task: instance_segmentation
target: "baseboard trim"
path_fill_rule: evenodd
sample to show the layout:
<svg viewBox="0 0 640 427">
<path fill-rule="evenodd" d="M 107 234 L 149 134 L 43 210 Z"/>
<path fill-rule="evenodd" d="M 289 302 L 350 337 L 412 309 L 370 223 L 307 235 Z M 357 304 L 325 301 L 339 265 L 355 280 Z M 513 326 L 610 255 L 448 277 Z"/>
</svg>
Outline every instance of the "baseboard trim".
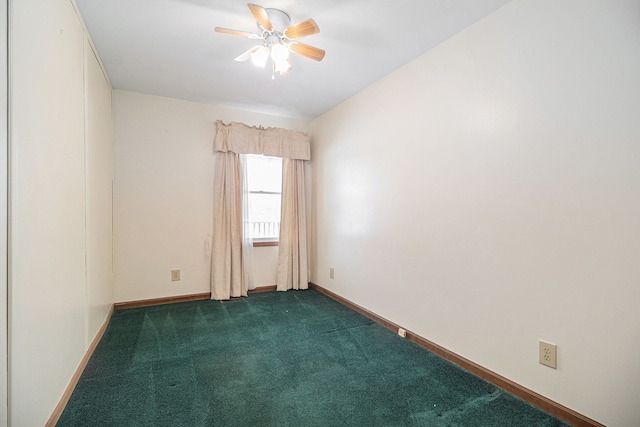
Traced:
<svg viewBox="0 0 640 427">
<path fill-rule="evenodd" d="M 114 306 L 115 310 L 119 310 L 152 306 L 159 305 L 177 303 L 211 299 L 211 292 L 204 293 L 185 295 L 150 299 L 116 303 Z"/>
<path fill-rule="evenodd" d="M 61 416 L 86 366 L 97 346 L 104 334 L 114 311 L 114 305 L 111 305 L 102 326 L 101 326 L 73 375 L 58 404 L 49 418 L 44 427 L 55 427 Z"/>
<path fill-rule="evenodd" d="M 407 330 L 405 338 L 411 341 L 464 369 L 502 389 L 520 398 L 546 412 L 576 427 L 605 427 L 604 425 L 520 385 L 463 357 L 444 348 L 414 333 Z M 310 281 L 310 287 L 385 327 L 396 332 L 400 326 L 358 305 L 337 294 Z"/>
<path fill-rule="evenodd" d="M 272 292 L 277 290 L 277 286 L 275 285 L 272 285 L 268 286 L 256 287 L 255 289 L 251 290 L 248 291 L 248 294 L 261 293 L 268 292 Z"/>
<path fill-rule="evenodd" d="M 211 292 L 185 295 L 142 300 L 138 300 L 125 302 L 115 303 L 114 306 L 115 310 L 119 310 L 152 306 L 185 302 L 204 300 L 211 299 Z M 272 285 L 268 286 L 261 286 L 247 292 L 250 294 L 276 291 L 276 285 Z"/>
</svg>

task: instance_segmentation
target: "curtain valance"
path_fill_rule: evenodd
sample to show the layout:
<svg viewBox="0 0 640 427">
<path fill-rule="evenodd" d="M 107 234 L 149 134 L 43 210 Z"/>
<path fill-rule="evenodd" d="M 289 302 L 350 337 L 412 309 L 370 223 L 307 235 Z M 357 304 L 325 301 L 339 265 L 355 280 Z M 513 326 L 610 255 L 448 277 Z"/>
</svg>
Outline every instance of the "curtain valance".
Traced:
<svg viewBox="0 0 640 427">
<path fill-rule="evenodd" d="M 240 123 L 225 124 L 218 119 L 214 150 L 222 152 L 230 151 L 239 154 L 263 154 L 267 156 L 303 160 L 310 160 L 310 146 L 309 137 L 305 132 L 275 128 L 253 127 Z"/>
</svg>

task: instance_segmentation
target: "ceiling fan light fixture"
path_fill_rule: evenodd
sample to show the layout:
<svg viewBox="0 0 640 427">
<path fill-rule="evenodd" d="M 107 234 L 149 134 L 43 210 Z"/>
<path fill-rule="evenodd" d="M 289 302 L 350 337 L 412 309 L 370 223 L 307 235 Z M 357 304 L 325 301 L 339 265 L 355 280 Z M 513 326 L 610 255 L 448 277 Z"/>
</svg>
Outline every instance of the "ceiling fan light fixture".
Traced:
<svg viewBox="0 0 640 427">
<path fill-rule="evenodd" d="M 289 49 L 285 45 L 280 43 L 272 44 L 271 51 L 271 58 L 276 64 L 280 62 L 285 61 L 289 58 Z"/>
<path fill-rule="evenodd" d="M 275 61 L 274 64 L 275 68 L 275 72 L 277 72 L 281 75 L 282 75 L 290 71 L 292 67 L 288 59 L 285 59 L 281 61 Z"/>
<path fill-rule="evenodd" d="M 267 60 L 270 55 L 270 50 L 265 46 L 261 46 L 250 54 L 251 59 L 254 64 L 262 68 L 265 68 Z"/>
<path fill-rule="evenodd" d="M 288 59 L 289 57 L 289 50 L 287 46 L 278 42 L 277 44 L 272 45 L 271 50 L 271 57 L 274 63 L 275 71 L 281 75 L 291 70 L 291 65 Z"/>
<path fill-rule="evenodd" d="M 249 61 L 247 60 L 251 59 L 251 54 L 258 50 L 260 47 L 260 45 L 257 45 L 246 51 L 234 59 L 235 61 L 240 62 Z"/>
</svg>

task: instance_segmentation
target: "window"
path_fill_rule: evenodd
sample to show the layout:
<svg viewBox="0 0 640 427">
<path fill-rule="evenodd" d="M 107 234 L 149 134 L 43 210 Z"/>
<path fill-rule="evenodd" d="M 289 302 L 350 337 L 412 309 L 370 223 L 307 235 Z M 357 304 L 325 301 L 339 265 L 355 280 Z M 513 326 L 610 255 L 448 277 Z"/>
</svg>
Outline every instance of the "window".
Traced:
<svg viewBox="0 0 640 427">
<path fill-rule="evenodd" d="M 282 172 L 282 159 L 274 157 L 268 157 L 260 155 L 247 155 L 247 183 L 249 203 L 249 219 L 251 235 L 256 243 L 265 242 L 279 242 L 281 204 Z"/>
</svg>

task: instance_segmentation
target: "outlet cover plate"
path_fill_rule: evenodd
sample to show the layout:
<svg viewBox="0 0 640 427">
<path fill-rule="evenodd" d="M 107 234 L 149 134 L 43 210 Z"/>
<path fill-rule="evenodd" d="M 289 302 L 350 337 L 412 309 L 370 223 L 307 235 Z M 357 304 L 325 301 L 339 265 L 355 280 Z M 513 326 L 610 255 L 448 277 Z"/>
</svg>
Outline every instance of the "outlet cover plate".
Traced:
<svg viewBox="0 0 640 427">
<path fill-rule="evenodd" d="M 178 269 L 174 270 L 171 270 L 171 280 L 174 281 L 180 281 L 180 270 Z"/>
<path fill-rule="evenodd" d="M 557 369 L 557 345 L 539 339 L 539 363 L 548 366 L 552 368 Z"/>
</svg>

